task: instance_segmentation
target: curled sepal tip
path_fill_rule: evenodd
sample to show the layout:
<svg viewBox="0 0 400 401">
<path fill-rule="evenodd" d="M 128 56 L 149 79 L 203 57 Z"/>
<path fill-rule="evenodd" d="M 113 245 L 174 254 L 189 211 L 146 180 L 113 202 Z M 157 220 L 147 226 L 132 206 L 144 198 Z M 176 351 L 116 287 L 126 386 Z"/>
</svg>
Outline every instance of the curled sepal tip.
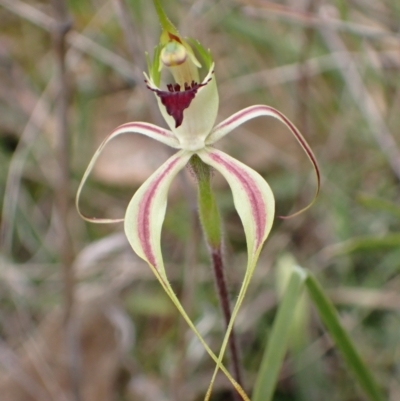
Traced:
<svg viewBox="0 0 400 401">
<path fill-rule="evenodd" d="M 167 130 L 146 122 L 130 122 L 122 125 L 118 127 L 108 135 L 101 144 L 92 158 L 82 178 L 78 188 L 75 201 L 77 210 L 80 216 L 85 220 L 94 223 L 115 223 L 123 221 L 123 218 L 113 219 L 90 217 L 86 216 L 81 212 L 80 205 L 80 199 L 82 190 L 89 176 L 92 171 L 97 160 L 108 143 L 113 139 L 120 135 L 130 133 L 145 135 L 146 136 L 156 140 L 174 148 L 179 148 L 180 146 L 178 141 L 171 131 Z"/>
<path fill-rule="evenodd" d="M 313 166 L 317 183 L 314 197 L 308 205 L 300 210 L 288 216 L 278 216 L 282 219 L 288 219 L 296 216 L 305 211 L 313 205 L 320 191 L 321 180 L 319 167 L 313 152 L 306 140 L 293 123 L 282 113 L 272 107 L 264 105 L 255 105 L 244 109 L 234 114 L 216 126 L 209 135 L 206 140 L 206 144 L 212 144 L 219 140 L 236 128 L 251 119 L 262 116 L 268 116 L 276 118 L 286 126 L 295 137 L 306 154 Z"/>
</svg>

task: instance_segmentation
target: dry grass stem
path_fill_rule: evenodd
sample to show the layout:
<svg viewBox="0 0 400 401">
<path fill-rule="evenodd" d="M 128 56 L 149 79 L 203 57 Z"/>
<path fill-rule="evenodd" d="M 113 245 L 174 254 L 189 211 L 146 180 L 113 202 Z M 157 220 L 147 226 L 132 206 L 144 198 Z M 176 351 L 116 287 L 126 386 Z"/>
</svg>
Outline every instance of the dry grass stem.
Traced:
<svg viewBox="0 0 400 401">
<path fill-rule="evenodd" d="M 338 67 L 342 75 L 348 89 L 354 101 L 359 108 L 363 116 L 368 123 L 372 134 L 377 143 L 386 157 L 395 175 L 400 181 L 400 153 L 399 148 L 392 134 L 388 128 L 380 111 L 373 98 L 366 87 L 354 61 L 343 42 L 336 32 L 330 28 L 330 19 L 326 17 L 326 26 L 320 29 L 321 34 L 325 41 L 329 50 L 335 54 L 334 60 Z"/>
<path fill-rule="evenodd" d="M 128 81 L 133 82 L 135 74 L 137 69 L 128 61 L 84 35 L 71 29 L 67 36 L 66 40 L 68 44 L 78 50 L 95 58 L 113 69 Z M 54 19 L 30 5 L 19 0 L 0 0 L 0 5 L 19 16 L 37 25 L 46 31 L 51 32 L 56 23 Z"/>
<path fill-rule="evenodd" d="M 298 24 L 305 27 L 320 28 L 326 27 L 326 20 L 320 15 L 307 12 L 300 12 L 292 8 L 269 1 L 251 0 L 237 0 L 239 3 L 244 5 L 243 12 L 246 16 L 254 18 L 277 19 Z M 353 22 L 344 21 L 333 17 L 329 22 L 329 26 L 332 30 L 350 33 L 364 38 L 373 39 L 378 39 L 391 38 L 400 39 L 400 34 L 378 27 L 377 28 Z"/>
</svg>

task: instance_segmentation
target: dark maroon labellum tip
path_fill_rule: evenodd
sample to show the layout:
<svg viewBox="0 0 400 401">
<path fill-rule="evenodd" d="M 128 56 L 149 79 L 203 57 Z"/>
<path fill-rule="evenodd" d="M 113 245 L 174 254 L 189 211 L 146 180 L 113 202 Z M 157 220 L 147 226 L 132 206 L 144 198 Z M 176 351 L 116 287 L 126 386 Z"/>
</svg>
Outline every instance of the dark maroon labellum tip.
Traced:
<svg viewBox="0 0 400 401">
<path fill-rule="evenodd" d="M 201 84 L 195 83 L 193 80 L 190 85 L 185 83 L 183 92 L 179 84 L 168 84 L 167 87 L 168 91 L 163 91 L 152 88 L 148 86 L 148 88 L 157 94 L 161 100 L 162 103 L 165 107 L 168 114 L 174 118 L 175 122 L 175 128 L 177 128 L 182 124 L 183 120 L 183 111 L 190 106 L 191 102 L 195 97 L 198 89 L 207 84 L 208 82 Z"/>
</svg>

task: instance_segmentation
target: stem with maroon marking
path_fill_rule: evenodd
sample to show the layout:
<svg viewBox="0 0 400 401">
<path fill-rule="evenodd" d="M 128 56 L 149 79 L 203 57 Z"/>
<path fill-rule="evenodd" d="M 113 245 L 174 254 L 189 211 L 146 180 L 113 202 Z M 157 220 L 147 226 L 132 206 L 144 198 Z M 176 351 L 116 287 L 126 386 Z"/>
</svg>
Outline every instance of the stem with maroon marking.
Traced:
<svg viewBox="0 0 400 401">
<path fill-rule="evenodd" d="M 197 179 L 198 185 L 198 197 L 199 215 L 205 237 L 210 253 L 218 295 L 226 326 L 228 326 L 231 316 L 231 310 L 227 286 L 224 271 L 224 265 L 222 249 L 221 221 L 216 201 L 211 188 L 211 168 L 206 164 L 195 154 L 190 160 L 190 165 Z M 235 333 L 233 329 L 229 339 L 229 346 L 234 377 L 239 384 L 242 385 L 242 377 Z"/>
</svg>

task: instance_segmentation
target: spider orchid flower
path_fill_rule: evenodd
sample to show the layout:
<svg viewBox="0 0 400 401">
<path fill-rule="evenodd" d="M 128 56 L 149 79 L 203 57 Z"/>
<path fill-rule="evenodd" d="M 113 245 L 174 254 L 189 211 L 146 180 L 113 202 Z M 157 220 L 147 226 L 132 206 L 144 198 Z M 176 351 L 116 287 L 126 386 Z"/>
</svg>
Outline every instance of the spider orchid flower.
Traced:
<svg viewBox="0 0 400 401">
<path fill-rule="evenodd" d="M 146 261 L 175 305 L 193 330 L 211 357 L 216 363 L 216 372 L 221 368 L 245 401 L 249 399 L 224 366 L 222 360 L 233 324 L 253 273 L 262 247 L 271 229 L 274 217 L 274 199 L 271 189 L 261 175 L 246 165 L 212 146 L 243 123 L 256 117 L 267 116 L 273 117 L 281 121 L 295 137 L 309 158 L 315 170 L 317 181 L 317 189 L 313 201 L 305 208 L 295 214 L 302 212 L 312 204 L 319 191 L 320 179 L 317 163 L 312 151 L 301 133 L 284 115 L 274 108 L 264 105 L 256 105 L 243 109 L 215 126 L 219 101 L 213 61 L 211 54 L 196 41 L 183 39 L 164 13 L 158 1 L 154 1 L 163 30 L 159 44 L 155 49 L 152 62 L 147 56 L 149 72 L 144 74 L 147 87 L 154 93 L 160 110 L 169 128 L 165 129 L 146 122 L 130 122 L 117 127 L 103 142 L 97 150 L 85 172 L 77 192 L 76 204 L 78 211 L 85 220 L 97 223 L 109 223 L 124 221 L 125 232 L 130 243 L 137 255 Z M 161 248 L 161 232 L 167 204 L 167 194 L 172 181 L 194 155 L 198 156 L 202 161 L 221 173 L 228 182 L 233 194 L 234 204 L 243 224 L 247 243 L 248 259 L 244 280 L 220 352 L 218 356 L 210 349 L 186 313 L 171 287 L 165 270 Z M 117 136 L 128 133 L 133 133 L 147 136 L 178 150 L 147 179 L 136 192 L 128 205 L 124 219 L 89 218 L 80 213 L 79 200 L 82 189 L 98 157 L 106 145 Z M 163 84 L 162 76 L 169 76 L 170 80 Z"/>
</svg>

